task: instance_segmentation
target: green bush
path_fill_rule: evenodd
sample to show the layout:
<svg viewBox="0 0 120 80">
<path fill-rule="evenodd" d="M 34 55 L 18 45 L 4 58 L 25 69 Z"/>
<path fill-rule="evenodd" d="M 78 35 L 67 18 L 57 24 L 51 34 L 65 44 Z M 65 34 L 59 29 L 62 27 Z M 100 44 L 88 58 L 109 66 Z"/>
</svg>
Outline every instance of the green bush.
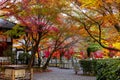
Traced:
<svg viewBox="0 0 120 80">
<path fill-rule="evenodd" d="M 99 44 L 93 43 L 95 44 L 90 44 L 87 49 L 87 53 L 88 57 L 90 57 L 90 53 L 93 52 L 94 52 L 101 49 L 102 48 Z"/>
<path fill-rule="evenodd" d="M 97 80 L 120 80 L 120 60 L 118 59 L 102 59 L 104 60 L 99 60 L 98 59 L 96 68 L 97 74 L 96 73 Z"/>
<path fill-rule="evenodd" d="M 80 60 L 80 65 L 82 69 L 84 74 L 90 74 L 95 75 L 96 73 L 96 60 L 91 60 L 88 59 L 84 60 Z"/>
<path fill-rule="evenodd" d="M 20 55 L 19 53 L 18 59 L 19 57 L 19 62 L 20 60 L 22 64 L 25 64 L 23 63 L 28 64 L 28 62 L 31 56 L 29 53 L 21 53 Z"/>
<path fill-rule="evenodd" d="M 80 60 L 80 65 L 82 69 L 84 74 L 92 74 L 96 75 L 97 80 L 120 80 L 120 59 L 115 59 L 109 58 L 111 59 L 98 59 L 94 60 L 96 59 L 90 60 L 88 59 L 84 60 Z"/>
<path fill-rule="evenodd" d="M 11 57 L 11 61 L 9 62 L 14 63 L 15 62 L 15 58 L 16 54 L 13 50 L 12 52 L 12 47 L 10 46 L 5 50 L 3 51 L 3 55 L 7 57 Z"/>
</svg>

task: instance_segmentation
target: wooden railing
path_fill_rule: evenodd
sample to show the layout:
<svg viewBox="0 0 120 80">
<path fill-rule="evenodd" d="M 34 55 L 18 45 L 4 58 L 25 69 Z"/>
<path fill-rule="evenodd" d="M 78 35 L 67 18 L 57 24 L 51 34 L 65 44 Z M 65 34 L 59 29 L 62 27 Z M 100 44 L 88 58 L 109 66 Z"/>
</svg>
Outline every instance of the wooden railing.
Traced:
<svg viewBox="0 0 120 80">
<path fill-rule="evenodd" d="M 11 64 L 11 58 L 9 57 L 0 57 L 0 66 L 4 65 L 8 65 Z"/>
<path fill-rule="evenodd" d="M 52 67 L 56 67 L 69 69 L 72 68 L 72 63 L 68 63 L 70 62 L 66 63 L 49 63 L 49 66 Z"/>
</svg>

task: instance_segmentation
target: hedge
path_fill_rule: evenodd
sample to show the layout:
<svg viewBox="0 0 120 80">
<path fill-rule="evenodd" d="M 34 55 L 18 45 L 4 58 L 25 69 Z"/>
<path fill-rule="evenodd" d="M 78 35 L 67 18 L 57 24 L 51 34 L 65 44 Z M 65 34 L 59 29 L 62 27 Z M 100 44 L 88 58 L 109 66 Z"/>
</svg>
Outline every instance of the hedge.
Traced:
<svg viewBox="0 0 120 80">
<path fill-rule="evenodd" d="M 96 69 L 95 71 L 96 67 L 96 60 L 92 60 L 86 59 L 84 60 L 80 60 L 80 65 L 83 71 L 83 74 L 94 74 L 92 75 L 96 74 Z"/>
<path fill-rule="evenodd" d="M 104 60 L 98 60 L 97 62 L 96 69 L 97 75 L 96 73 L 97 80 L 120 80 L 120 60 L 118 59 L 104 59 L 106 60 L 102 59 Z"/>
<path fill-rule="evenodd" d="M 83 71 L 83 74 L 90 74 L 91 76 L 91 74 L 96 76 L 97 80 L 120 80 L 120 59 L 113 59 L 109 58 L 111 59 L 94 59 L 92 60 L 88 59 L 84 60 L 80 60 L 80 65 Z"/>
</svg>

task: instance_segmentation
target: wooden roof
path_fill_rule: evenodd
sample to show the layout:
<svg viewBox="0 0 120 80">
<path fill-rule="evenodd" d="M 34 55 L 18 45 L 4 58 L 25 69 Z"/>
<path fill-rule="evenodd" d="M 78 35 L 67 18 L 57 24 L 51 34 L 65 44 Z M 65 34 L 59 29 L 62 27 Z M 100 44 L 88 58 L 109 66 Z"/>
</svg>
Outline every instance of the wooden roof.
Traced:
<svg viewBox="0 0 120 80">
<path fill-rule="evenodd" d="M 15 24 L 9 21 L 4 19 L 0 19 L 0 30 L 2 28 L 6 29 L 10 29 L 15 26 Z"/>
</svg>

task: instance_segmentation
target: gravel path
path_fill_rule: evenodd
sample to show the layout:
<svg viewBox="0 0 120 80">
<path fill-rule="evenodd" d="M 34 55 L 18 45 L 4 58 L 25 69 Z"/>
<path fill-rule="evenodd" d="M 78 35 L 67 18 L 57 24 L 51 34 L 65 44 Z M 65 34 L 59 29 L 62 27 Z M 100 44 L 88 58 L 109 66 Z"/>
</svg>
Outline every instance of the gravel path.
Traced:
<svg viewBox="0 0 120 80">
<path fill-rule="evenodd" d="M 32 80 L 96 80 L 96 77 L 92 76 L 85 76 L 81 75 L 81 73 L 80 71 L 78 75 L 75 75 L 74 71 L 71 69 L 61 69 L 52 67 L 48 68 L 53 71 L 49 72 L 37 73 L 34 73 L 34 78 L 33 76 L 34 79 Z"/>
</svg>

